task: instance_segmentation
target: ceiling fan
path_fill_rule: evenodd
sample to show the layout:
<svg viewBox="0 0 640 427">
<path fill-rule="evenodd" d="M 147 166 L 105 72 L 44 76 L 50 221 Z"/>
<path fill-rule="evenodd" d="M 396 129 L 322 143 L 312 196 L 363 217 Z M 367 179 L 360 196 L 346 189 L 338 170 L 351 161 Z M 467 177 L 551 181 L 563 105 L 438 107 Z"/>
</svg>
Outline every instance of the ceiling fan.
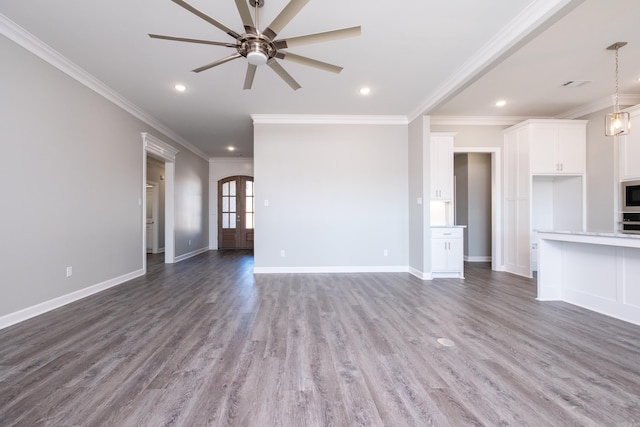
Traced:
<svg viewBox="0 0 640 427">
<path fill-rule="evenodd" d="M 310 0 L 291 0 L 267 28 L 262 32 L 259 27 L 258 9 L 264 5 L 264 0 L 248 0 L 255 12 L 255 23 L 252 15 L 247 0 L 235 0 L 245 30 L 241 35 L 182 0 L 170 0 L 228 34 L 235 39 L 235 43 L 229 43 L 154 34 L 148 34 L 152 38 L 183 42 L 206 44 L 233 48 L 237 51 L 228 56 L 192 70 L 197 73 L 207 70 L 235 59 L 243 57 L 247 59 L 248 65 L 243 89 L 251 89 L 257 68 L 261 65 L 267 65 L 293 89 L 297 90 L 301 87 L 276 59 L 287 60 L 331 72 L 340 73 L 343 68 L 335 65 L 283 51 L 287 48 L 309 44 L 357 36 L 361 34 L 360 26 L 306 35 L 285 39 L 276 39 L 278 34 L 300 11 Z"/>
</svg>

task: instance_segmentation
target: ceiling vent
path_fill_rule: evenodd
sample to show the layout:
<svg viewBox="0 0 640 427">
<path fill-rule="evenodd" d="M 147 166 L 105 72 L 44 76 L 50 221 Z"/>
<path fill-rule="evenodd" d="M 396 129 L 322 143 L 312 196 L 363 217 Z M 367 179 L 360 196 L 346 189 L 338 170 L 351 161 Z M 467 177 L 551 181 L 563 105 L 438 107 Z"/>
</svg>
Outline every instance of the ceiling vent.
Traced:
<svg viewBox="0 0 640 427">
<path fill-rule="evenodd" d="M 562 85 L 564 87 L 577 87 L 585 85 L 592 82 L 593 81 L 585 80 L 572 80 L 567 82 Z"/>
</svg>

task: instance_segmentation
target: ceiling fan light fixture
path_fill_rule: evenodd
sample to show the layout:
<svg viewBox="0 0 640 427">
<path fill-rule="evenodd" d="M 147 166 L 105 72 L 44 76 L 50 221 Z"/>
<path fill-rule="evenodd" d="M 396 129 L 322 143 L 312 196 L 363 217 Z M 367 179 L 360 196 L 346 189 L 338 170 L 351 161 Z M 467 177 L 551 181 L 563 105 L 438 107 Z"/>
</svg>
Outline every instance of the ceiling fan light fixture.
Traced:
<svg viewBox="0 0 640 427">
<path fill-rule="evenodd" d="M 247 52 L 246 57 L 249 63 L 256 66 L 262 65 L 266 64 L 269 58 L 268 52 L 263 42 L 259 41 L 253 41 L 255 42 L 250 42 L 247 48 Z"/>
<path fill-rule="evenodd" d="M 627 42 L 617 42 L 607 48 L 607 50 L 615 50 L 615 89 L 614 108 L 613 112 L 606 115 L 605 120 L 605 136 L 613 136 L 626 135 L 630 133 L 631 124 L 630 121 L 630 114 L 627 112 L 621 112 L 619 108 L 619 67 L 618 63 L 619 49 L 627 44 Z"/>
</svg>

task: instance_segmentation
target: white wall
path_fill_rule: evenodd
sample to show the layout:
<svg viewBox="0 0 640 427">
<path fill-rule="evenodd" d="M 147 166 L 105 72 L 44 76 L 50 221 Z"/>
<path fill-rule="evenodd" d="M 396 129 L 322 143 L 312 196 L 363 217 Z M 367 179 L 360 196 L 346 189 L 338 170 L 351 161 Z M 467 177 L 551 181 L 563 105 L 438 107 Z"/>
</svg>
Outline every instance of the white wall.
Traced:
<svg viewBox="0 0 640 427">
<path fill-rule="evenodd" d="M 239 175 L 248 176 L 254 176 L 253 158 L 240 158 L 211 158 L 209 161 L 209 248 L 213 250 L 218 249 L 218 181 L 226 177 Z"/>
<path fill-rule="evenodd" d="M 256 188 L 255 272 L 292 271 L 390 271 L 407 268 L 408 263 L 408 171 L 407 125 L 325 124 L 278 124 L 256 123 L 254 127 L 254 161 Z M 386 248 L 388 256 L 383 255 Z"/>
<path fill-rule="evenodd" d="M 2 54 L 1 81 L 8 82 L 0 90 L 0 138 L 2 150 L 0 161 L 3 207 L 0 211 L 0 261 L 0 328 L 102 286 L 109 286 L 143 273 L 143 214 L 140 202 L 146 196 L 143 173 L 143 153 L 141 132 L 158 132 L 60 71 L 0 35 L 0 50 Z M 198 185 L 207 191 L 208 163 L 181 147 L 177 162 L 176 188 L 176 213 L 179 218 L 176 240 L 183 240 L 187 227 L 196 245 L 208 246 L 206 229 L 207 203 L 195 189 Z M 73 276 L 66 278 L 67 266 L 73 267 Z M 199 203 L 205 210 L 191 211 Z M 178 246 L 176 254 L 184 253 L 184 246 Z M 205 221 L 197 220 L 204 213 Z"/>
</svg>

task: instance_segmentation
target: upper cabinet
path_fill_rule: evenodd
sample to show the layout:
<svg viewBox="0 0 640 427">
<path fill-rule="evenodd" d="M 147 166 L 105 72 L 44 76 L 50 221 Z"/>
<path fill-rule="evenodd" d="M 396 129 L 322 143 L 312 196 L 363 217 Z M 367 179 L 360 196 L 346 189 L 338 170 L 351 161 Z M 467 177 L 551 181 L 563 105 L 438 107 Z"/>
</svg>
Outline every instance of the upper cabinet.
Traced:
<svg viewBox="0 0 640 427">
<path fill-rule="evenodd" d="M 453 159 L 454 133 L 439 133 L 433 132 L 430 137 L 431 155 L 430 167 L 431 169 L 431 200 L 453 200 Z"/>
<path fill-rule="evenodd" d="M 572 120 L 529 120 L 524 123 L 523 128 L 528 130 L 530 136 L 531 158 L 531 173 L 543 175 L 577 175 L 585 173 L 586 165 L 586 121 Z"/>
<path fill-rule="evenodd" d="M 631 120 L 631 134 L 618 137 L 619 143 L 619 166 L 620 180 L 633 180 L 640 179 L 640 107 L 630 110 Z"/>
</svg>

